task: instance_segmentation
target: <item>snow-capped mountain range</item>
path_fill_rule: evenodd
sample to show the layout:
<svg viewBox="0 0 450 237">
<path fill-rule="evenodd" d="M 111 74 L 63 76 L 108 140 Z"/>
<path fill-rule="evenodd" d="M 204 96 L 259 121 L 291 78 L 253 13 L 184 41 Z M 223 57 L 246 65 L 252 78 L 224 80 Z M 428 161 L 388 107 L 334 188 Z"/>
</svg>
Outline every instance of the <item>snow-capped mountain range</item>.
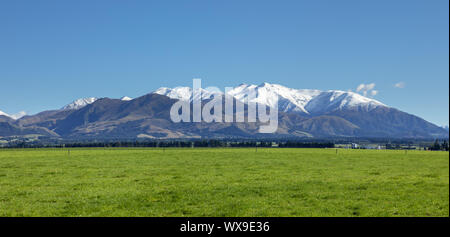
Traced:
<svg viewBox="0 0 450 237">
<path fill-rule="evenodd" d="M 242 84 L 232 89 L 227 94 L 242 102 L 246 101 L 249 94 L 257 92 L 249 102 L 257 102 L 265 105 L 271 107 L 275 106 L 274 95 L 278 95 L 278 107 L 279 111 L 288 112 L 295 112 L 307 114 L 313 114 L 345 109 L 357 109 L 365 111 L 370 111 L 378 107 L 387 107 L 386 105 L 374 99 L 363 96 L 353 92 L 334 90 L 323 91 L 310 89 L 294 89 L 276 84 L 264 83 L 260 85 L 254 85 Z M 188 101 L 193 101 L 191 87 L 180 87 L 172 88 L 161 87 L 153 93 L 167 96 L 173 99 L 178 99 Z M 204 89 L 200 89 L 203 99 L 209 99 L 213 94 L 222 95 L 225 93 L 214 91 L 209 91 Z"/>
<path fill-rule="evenodd" d="M 257 125 L 249 122 L 239 123 L 174 123 L 169 116 L 171 107 L 177 100 L 194 101 L 191 87 L 160 88 L 155 91 L 134 99 L 126 96 L 118 99 L 90 97 L 78 99 L 60 109 L 44 111 L 36 114 L 20 117 L 24 114 L 9 115 L 4 112 L 0 111 L 0 137 L 11 136 L 24 136 L 28 134 L 38 134 L 45 137 L 78 139 L 95 138 L 151 138 L 155 139 L 174 138 L 253 138 L 257 137 L 266 138 L 320 138 L 343 137 L 412 138 L 427 138 L 448 137 L 448 131 L 413 115 L 388 106 L 374 99 L 349 91 L 331 90 L 325 91 L 309 89 L 294 89 L 276 84 L 265 83 L 258 85 L 242 84 L 230 89 L 225 96 L 230 96 L 244 103 L 249 100 L 271 107 L 275 106 L 275 94 L 278 98 L 278 112 L 279 119 L 277 131 L 273 134 L 260 135 L 257 131 Z M 213 96 L 224 96 L 223 92 L 210 88 L 198 89 L 204 99 L 209 99 Z M 199 96 L 198 92 L 193 96 Z"/>
<path fill-rule="evenodd" d="M 285 112 L 294 112 L 302 114 L 314 114 L 345 109 L 357 109 L 365 111 L 370 111 L 378 107 L 387 107 L 386 105 L 374 99 L 363 96 L 357 93 L 347 91 L 333 90 L 323 91 L 312 89 L 293 89 L 277 84 L 263 83 L 259 85 L 247 84 L 239 84 L 226 94 L 233 97 L 239 101 L 244 102 L 248 99 L 248 95 L 257 92 L 250 101 L 260 103 L 270 107 L 275 106 L 274 95 L 278 95 L 278 110 Z M 193 102 L 193 97 L 192 88 L 188 87 L 178 87 L 172 88 L 162 87 L 151 93 L 163 95 L 173 99 L 183 100 Z M 78 110 L 100 99 L 96 97 L 87 97 L 78 99 L 64 106 L 59 110 Z M 210 99 L 214 95 L 225 95 L 220 91 L 213 91 L 201 88 L 200 91 L 203 99 Z M 0 114 L 15 119 L 25 116 L 25 112 L 19 115 L 9 115 L 1 110 Z M 120 100 L 125 101 L 130 101 L 134 99 L 124 95 Z"/>
<path fill-rule="evenodd" d="M 363 96 L 357 93 L 347 91 L 333 90 L 323 91 L 311 89 L 293 89 L 277 84 L 263 83 L 259 85 L 241 84 L 230 91 L 227 94 L 242 102 L 246 101 L 249 94 L 257 92 L 251 102 L 257 102 L 265 105 L 271 107 L 275 105 L 273 94 L 278 96 L 278 107 L 279 111 L 288 112 L 294 112 L 308 114 L 322 113 L 326 111 L 332 111 L 336 110 L 356 108 L 368 111 L 381 106 L 387 106 L 382 103 L 374 99 Z M 173 99 L 183 100 L 193 102 L 193 98 L 192 87 L 178 87 L 172 88 L 162 87 L 151 93 L 163 95 Z M 79 109 L 100 99 L 96 97 L 79 98 L 59 110 L 74 110 Z M 200 91 L 203 99 L 210 99 L 214 95 L 222 95 L 225 93 L 218 91 L 212 91 L 201 88 Z M 123 101 L 130 101 L 132 98 L 125 96 L 119 99 Z M 194 93 L 197 95 L 200 93 Z"/>
</svg>

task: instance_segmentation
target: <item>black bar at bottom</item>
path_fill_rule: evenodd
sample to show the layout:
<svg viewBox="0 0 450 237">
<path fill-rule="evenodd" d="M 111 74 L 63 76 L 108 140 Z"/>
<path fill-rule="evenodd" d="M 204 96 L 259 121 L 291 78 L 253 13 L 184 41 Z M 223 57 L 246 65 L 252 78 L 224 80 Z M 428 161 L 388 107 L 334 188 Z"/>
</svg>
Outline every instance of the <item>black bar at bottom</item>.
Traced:
<svg viewBox="0 0 450 237">
<path fill-rule="evenodd" d="M 190 218 L 180 217 L 138 217 L 76 218 L 47 218 L 43 217 L 33 218 L 12 217 L 14 218 L 0 218 L 0 226 L 1 230 L 14 229 L 15 233 L 32 230 L 68 234 L 80 233 L 99 234 L 111 233 L 128 235 L 133 234 L 146 235 L 150 236 L 154 233 L 174 234 L 176 236 L 217 236 L 230 235 L 259 236 L 271 236 L 288 233 L 292 234 L 310 236 L 306 233 L 322 234 L 338 233 L 351 235 L 380 234 L 398 234 L 423 232 L 428 234 L 437 234 L 444 229 L 448 232 L 446 227 L 450 222 L 449 217 L 439 218 L 356 218 L 294 218 L 272 217 L 266 218 L 213 218 L 195 217 Z M 362 228 L 364 232 L 357 231 Z"/>
</svg>

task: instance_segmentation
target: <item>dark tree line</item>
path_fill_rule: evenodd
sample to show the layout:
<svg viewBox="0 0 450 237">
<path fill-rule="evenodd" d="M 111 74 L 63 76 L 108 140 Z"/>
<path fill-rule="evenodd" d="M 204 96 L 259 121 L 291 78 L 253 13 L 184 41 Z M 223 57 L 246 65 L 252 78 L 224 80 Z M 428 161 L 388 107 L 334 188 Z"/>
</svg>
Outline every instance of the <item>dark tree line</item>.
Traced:
<svg viewBox="0 0 450 237">
<path fill-rule="evenodd" d="M 267 141 L 237 141 L 215 140 L 209 140 L 183 141 L 118 141 L 96 142 L 72 142 L 56 144 L 48 144 L 32 143 L 20 142 L 9 144 L 8 148 L 65 148 L 88 147 L 152 147 L 156 148 L 175 147 L 186 147 L 184 148 L 193 147 L 269 147 L 292 148 L 334 148 L 334 143 L 330 142 L 310 142 L 288 141 L 277 142 Z"/>
<path fill-rule="evenodd" d="M 438 139 L 436 139 L 433 145 L 429 147 L 428 146 L 428 150 L 438 150 L 449 151 L 449 144 L 447 140 L 444 140 L 441 144 Z"/>
<path fill-rule="evenodd" d="M 294 140 L 226 140 L 205 139 L 201 140 L 133 140 L 125 141 L 119 140 L 89 141 L 51 141 L 47 142 L 37 141 L 12 141 L 2 147 L 9 148 L 41 148 L 86 147 L 152 147 L 156 148 L 173 147 L 185 148 L 194 147 L 266 147 L 293 148 L 334 148 L 336 143 L 329 141 L 316 141 Z M 428 150 L 440 150 L 449 151 L 449 143 L 447 139 L 440 140 L 436 139 L 434 143 L 424 142 L 423 146 Z M 398 141 L 393 143 L 386 143 L 386 149 L 417 149 L 412 141 L 402 142 Z"/>
<path fill-rule="evenodd" d="M 288 142 L 281 143 L 280 142 L 279 147 L 294 148 L 334 148 L 335 146 L 335 144 L 331 142 L 325 142 L 321 143 L 317 142 L 304 142 L 286 141 Z"/>
</svg>

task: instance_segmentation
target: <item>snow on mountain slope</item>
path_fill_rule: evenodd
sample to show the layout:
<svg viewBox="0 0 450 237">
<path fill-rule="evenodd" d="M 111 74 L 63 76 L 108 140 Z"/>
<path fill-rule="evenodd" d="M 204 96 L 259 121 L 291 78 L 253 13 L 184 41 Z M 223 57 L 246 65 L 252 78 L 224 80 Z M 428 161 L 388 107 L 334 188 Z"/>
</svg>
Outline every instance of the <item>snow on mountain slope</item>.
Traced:
<svg viewBox="0 0 450 237">
<path fill-rule="evenodd" d="M 252 85 L 242 84 L 230 91 L 229 94 L 233 96 L 240 101 L 244 102 L 247 98 L 247 95 L 253 91 L 256 91 L 256 98 L 252 101 L 264 104 L 268 106 L 274 106 L 275 102 L 274 101 L 273 94 L 278 95 L 278 102 L 279 110 L 285 112 L 293 112 L 308 113 L 308 111 L 304 108 L 309 101 L 314 97 L 322 93 L 318 90 L 308 90 L 306 89 L 300 90 L 288 88 L 280 85 L 267 83 L 264 83 L 258 86 Z"/>
<path fill-rule="evenodd" d="M 369 111 L 380 106 L 387 106 L 374 99 L 368 98 L 356 93 L 336 90 L 323 91 L 310 89 L 293 89 L 276 84 L 264 83 L 258 86 L 254 85 L 242 84 L 232 89 L 228 94 L 234 97 L 241 102 L 245 102 L 251 93 L 257 93 L 249 97 L 254 98 L 250 101 L 261 103 L 267 106 L 275 106 L 274 95 L 278 95 L 278 110 L 285 112 L 294 112 L 307 114 L 328 112 L 336 110 L 359 108 L 365 111 Z M 155 91 L 154 93 L 165 95 L 171 98 L 192 101 L 192 89 L 188 87 L 177 87 L 173 89 L 164 87 Z M 203 98 L 210 98 L 211 95 L 219 92 L 213 92 L 201 89 Z"/>
<path fill-rule="evenodd" d="M 10 115 L 10 117 L 14 119 L 15 120 L 19 119 L 28 114 L 24 111 L 21 111 L 15 114 Z"/>
<path fill-rule="evenodd" d="M 169 98 L 187 101 L 193 102 L 192 88 L 188 87 L 178 87 L 171 89 L 172 88 L 162 87 L 152 93 L 168 96 Z M 208 99 L 212 98 L 213 94 L 222 94 L 224 93 L 206 90 L 202 88 L 196 91 L 196 92 L 201 92 L 202 98 L 203 99 Z M 195 94 L 198 95 L 197 93 Z"/>
<path fill-rule="evenodd" d="M 82 98 L 78 99 L 60 109 L 63 110 L 68 110 L 79 109 L 83 107 L 96 101 L 99 98 L 94 97 L 91 97 L 87 98 Z"/>
<path fill-rule="evenodd" d="M 128 101 L 133 100 L 133 99 L 127 96 L 125 96 L 121 98 L 119 99 L 123 101 Z"/>
<path fill-rule="evenodd" d="M 347 109 L 353 109 L 357 108 L 367 112 L 372 110 L 380 106 L 387 106 L 376 100 L 368 98 L 356 93 L 352 92 L 347 92 L 335 90 L 329 90 L 321 93 L 317 96 L 311 99 L 308 103 L 305 108 L 308 112 L 313 113 L 317 113 L 333 111 Z"/>
<path fill-rule="evenodd" d="M 15 114 L 12 114 L 10 115 L 2 111 L 0 111 L 0 115 L 5 116 L 11 118 L 15 120 L 19 119 L 26 115 L 26 112 L 25 111 L 21 111 Z"/>
<path fill-rule="evenodd" d="M 9 117 L 11 116 L 6 113 L 0 110 L 0 115 L 8 117 Z"/>
</svg>

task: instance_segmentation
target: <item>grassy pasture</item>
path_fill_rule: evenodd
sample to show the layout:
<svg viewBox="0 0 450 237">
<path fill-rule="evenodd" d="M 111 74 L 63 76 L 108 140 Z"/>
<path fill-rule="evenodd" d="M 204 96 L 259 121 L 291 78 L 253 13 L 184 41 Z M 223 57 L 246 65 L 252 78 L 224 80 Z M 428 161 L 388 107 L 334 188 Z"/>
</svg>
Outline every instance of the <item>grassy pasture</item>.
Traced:
<svg viewBox="0 0 450 237">
<path fill-rule="evenodd" d="M 170 149 L 125 149 L 82 148 L 78 149 L 62 149 L 0 149 L 0 216 L 449 216 L 449 152 L 407 151 L 375 150 L 339 150 L 337 155 L 335 149 L 257 149 L 252 148 Z"/>
</svg>

